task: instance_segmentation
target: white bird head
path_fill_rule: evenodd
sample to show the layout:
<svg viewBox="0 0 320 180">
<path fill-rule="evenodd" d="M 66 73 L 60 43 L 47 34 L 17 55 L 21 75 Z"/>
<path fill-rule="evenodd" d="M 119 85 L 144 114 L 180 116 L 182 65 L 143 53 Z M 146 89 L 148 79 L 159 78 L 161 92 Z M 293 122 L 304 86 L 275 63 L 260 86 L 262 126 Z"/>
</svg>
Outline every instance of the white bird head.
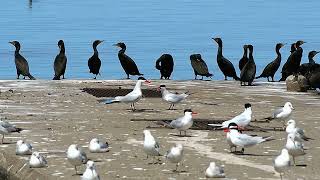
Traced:
<svg viewBox="0 0 320 180">
<path fill-rule="evenodd" d="M 191 115 L 189 116 L 195 115 L 198 113 L 194 112 L 190 109 L 185 109 L 184 112 L 185 115 Z"/>
<path fill-rule="evenodd" d="M 181 144 L 176 144 L 176 147 L 181 150 L 183 150 L 183 145 Z"/>
<path fill-rule="evenodd" d="M 151 134 L 150 130 L 143 130 L 144 137 L 149 136 L 151 136 Z"/>
<path fill-rule="evenodd" d="M 38 152 L 33 152 L 32 155 L 33 156 L 37 158 L 41 157 L 40 156 L 40 153 Z"/>
<path fill-rule="evenodd" d="M 151 81 L 146 79 L 143 77 L 139 77 L 138 80 L 138 82 L 142 82 L 140 83 L 145 82 L 143 83 L 150 84 L 151 82 Z"/>
<path fill-rule="evenodd" d="M 294 110 L 294 107 L 293 107 L 291 102 L 286 102 L 284 106 L 286 108 L 291 108 L 289 109 Z"/>
<path fill-rule="evenodd" d="M 72 144 L 68 147 L 68 151 L 72 151 L 80 149 L 79 148 L 77 144 Z"/>
<path fill-rule="evenodd" d="M 95 165 L 93 161 L 89 160 L 86 165 L 87 169 L 95 170 L 93 169 L 95 169 Z"/>
<path fill-rule="evenodd" d="M 296 124 L 295 120 L 291 119 L 287 122 L 287 126 L 291 125 L 295 127 L 296 125 Z"/>
<path fill-rule="evenodd" d="M 99 143 L 99 139 L 97 138 L 93 138 L 90 142 L 90 144 L 94 144 Z"/>
<path fill-rule="evenodd" d="M 212 170 L 213 169 L 216 167 L 216 163 L 214 162 L 210 162 L 209 166 Z"/>
<path fill-rule="evenodd" d="M 18 140 L 16 144 L 19 146 L 25 143 L 24 142 L 23 140 L 22 140 Z"/>
<path fill-rule="evenodd" d="M 289 153 L 287 149 L 285 147 L 283 150 L 282 148 L 281 155 L 288 155 L 289 157 Z"/>
</svg>

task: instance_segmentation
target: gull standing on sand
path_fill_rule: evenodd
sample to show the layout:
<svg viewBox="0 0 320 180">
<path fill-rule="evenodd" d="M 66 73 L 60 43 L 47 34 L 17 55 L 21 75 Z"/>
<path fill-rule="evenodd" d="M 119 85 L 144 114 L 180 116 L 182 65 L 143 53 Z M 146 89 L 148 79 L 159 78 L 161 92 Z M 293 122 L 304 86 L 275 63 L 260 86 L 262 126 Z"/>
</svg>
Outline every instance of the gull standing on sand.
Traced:
<svg viewBox="0 0 320 180">
<path fill-rule="evenodd" d="M 272 120 L 277 119 L 283 121 L 284 124 L 285 122 L 289 117 L 290 119 L 291 113 L 292 115 L 292 110 L 294 110 L 294 109 L 291 102 L 286 102 L 284 106 L 281 108 L 277 109 L 273 112 L 272 116 L 265 118 L 266 119 L 269 121 Z"/>
<path fill-rule="evenodd" d="M 159 142 L 156 142 L 155 138 L 154 138 L 149 130 L 145 130 L 143 131 L 144 135 L 144 138 L 143 149 L 146 154 L 147 154 L 147 159 L 149 155 L 150 156 L 154 157 L 153 158 L 153 163 L 154 161 L 155 156 L 161 156 L 160 152 L 158 151 L 160 151 L 160 147 L 158 143 Z"/>
<path fill-rule="evenodd" d="M 108 142 L 104 142 L 106 143 L 100 141 L 98 138 L 94 138 L 90 141 L 89 148 L 89 149 L 91 153 L 102 153 L 107 152 L 109 151 L 109 147 Z"/>
<path fill-rule="evenodd" d="M 232 125 L 232 123 L 229 127 L 230 135 L 230 139 L 233 144 L 237 146 L 242 147 L 242 148 L 241 152 L 244 153 L 244 148 L 250 147 L 267 141 L 274 140 L 270 138 L 272 137 L 266 137 L 252 136 L 245 134 L 241 134 L 243 133 L 239 132 L 239 127 L 236 125 Z"/>
<path fill-rule="evenodd" d="M 29 161 L 29 167 L 32 168 L 38 168 L 47 167 L 47 162 L 45 158 L 38 152 L 36 152 L 32 153 L 32 154 Z"/>
<path fill-rule="evenodd" d="M 142 97 L 142 95 L 141 86 L 143 82 L 150 85 L 151 81 L 144 79 L 146 78 L 140 77 L 139 77 L 134 88 L 131 92 L 124 96 L 118 96 L 113 99 L 108 99 L 105 101 L 103 102 L 106 104 L 110 104 L 116 102 L 130 103 L 131 104 L 130 106 L 133 112 L 134 110 L 135 112 L 135 103 L 139 101 Z"/>
<path fill-rule="evenodd" d="M 281 180 L 282 180 L 283 173 L 289 168 L 290 164 L 290 157 L 287 149 L 283 148 L 285 149 L 282 149 L 281 154 L 276 157 L 273 161 L 273 165 L 276 172 L 280 173 Z"/>
<path fill-rule="evenodd" d="M 196 115 L 197 113 L 192 111 L 191 109 L 185 109 L 184 112 L 184 116 L 172 121 L 171 120 L 170 127 L 171 127 L 175 129 L 179 130 L 179 134 L 181 137 L 181 132 L 183 131 L 185 132 L 185 136 L 187 135 L 186 132 L 191 126 L 192 128 L 193 122 L 192 115 Z"/>
<path fill-rule="evenodd" d="M 16 144 L 16 155 L 31 155 L 32 153 L 32 145 L 28 143 L 26 143 L 22 140 L 18 140 Z"/>
<path fill-rule="evenodd" d="M 77 175 L 77 166 L 79 166 L 86 163 L 88 160 L 86 154 L 78 145 L 74 144 L 70 145 L 67 151 L 67 158 L 71 165 L 73 165 L 75 169 Z"/>
<path fill-rule="evenodd" d="M 205 174 L 207 178 L 224 178 L 225 176 L 224 170 L 223 166 L 219 166 L 215 164 L 217 163 L 213 162 L 210 162 L 209 166 L 206 170 Z"/>
<path fill-rule="evenodd" d="M 295 140 L 298 141 L 302 142 L 303 141 L 313 140 L 313 139 L 306 136 L 303 129 L 296 127 L 296 124 L 295 120 L 292 119 L 287 122 L 286 132 L 289 134 L 291 133 L 295 135 Z"/>
<path fill-rule="evenodd" d="M 96 166 L 95 166 L 94 162 L 89 160 L 86 165 L 86 169 L 82 176 L 81 175 L 81 180 L 100 180 L 100 177 L 96 170 Z"/>
<path fill-rule="evenodd" d="M 8 122 L 1 120 L 0 121 L 0 134 L 2 134 L 2 139 L 1 144 L 3 144 L 4 136 L 5 135 L 7 135 L 11 133 L 16 132 L 21 133 L 19 132 L 23 130 L 22 128 L 18 128 Z"/>
<path fill-rule="evenodd" d="M 165 85 L 160 85 L 158 89 L 160 92 L 161 90 L 162 98 L 162 99 L 170 104 L 170 106 L 168 110 L 173 110 L 174 106 L 174 105 L 179 103 L 185 99 L 190 95 L 188 92 L 182 93 L 183 94 L 172 93 L 167 90 Z"/>
<path fill-rule="evenodd" d="M 168 151 L 167 152 L 165 156 L 171 163 L 175 163 L 176 164 L 176 168 L 175 171 L 177 171 L 179 165 L 182 160 L 183 156 L 183 149 L 184 151 L 182 144 L 177 144 Z"/>
<path fill-rule="evenodd" d="M 230 132 L 228 128 L 226 128 L 225 127 L 224 132 L 226 132 L 226 139 L 230 149 L 230 152 L 233 152 L 232 149 L 232 148 L 236 149 L 234 151 L 235 153 L 237 149 L 237 146 L 234 144 L 232 142 L 230 138 Z M 237 126 L 237 124 L 235 123 L 231 123 L 230 122 L 229 127 L 232 126 Z M 241 131 L 238 132 L 243 133 Z"/>
<path fill-rule="evenodd" d="M 296 165 L 295 161 L 295 157 L 302 156 L 306 154 L 304 150 L 304 145 L 300 142 L 295 140 L 295 134 L 290 134 L 292 133 L 288 134 L 286 146 L 285 146 L 291 156 L 292 156 L 293 160 L 293 164 Z"/>
</svg>

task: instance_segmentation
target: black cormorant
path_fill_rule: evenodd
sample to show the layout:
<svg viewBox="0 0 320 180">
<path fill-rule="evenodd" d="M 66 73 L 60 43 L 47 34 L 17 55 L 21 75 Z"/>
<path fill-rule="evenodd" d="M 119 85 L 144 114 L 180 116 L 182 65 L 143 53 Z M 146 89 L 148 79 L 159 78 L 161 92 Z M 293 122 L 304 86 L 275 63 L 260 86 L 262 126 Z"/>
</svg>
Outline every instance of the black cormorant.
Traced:
<svg viewBox="0 0 320 180">
<path fill-rule="evenodd" d="M 16 47 L 15 53 L 15 62 L 17 73 L 17 79 L 19 79 L 19 76 L 22 75 L 25 77 L 23 78 L 24 80 L 26 76 L 30 78 L 31 80 L 35 80 L 35 78 L 30 74 L 29 70 L 29 66 L 27 61 L 19 52 L 21 47 L 19 42 L 17 41 L 8 42 Z"/>
<path fill-rule="evenodd" d="M 94 54 L 89 58 L 88 63 L 88 65 L 90 72 L 91 73 L 95 75 L 94 79 L 96 79 L 97 75 L 100 74 L 101 60 L 99 58 L 99 54 L 97 48 L 98 45 L 104 41 L 102 40 L 96 40 L 93 42 L 93 46 Z"/>
<path fill-rule="evenodd" d="M 202 77 L 201 81 L 203 78 L 203 76 L 209 77 L 212 77 L 213 75 L 214 74 L 209 73 L 207 65 L 203 59 L 202 58 L 200 54 L 192 54 L 191 56 L 190 54 L 190 59 L 192 67 L 194 71 L 195 77 L 195 79 L 197 79 L 197 75 L 198 75 L 202 76 Z"/>
<path fill-rule="evenodd" d="M 124 70 L 127 75 L 127 79 L 131 79 L 129 77 L 129 75 L 144 75 L 139 72 L 139 71 L 136 64 L 135 63 L 130 57 L 125 54 L 126 49 L 126 45 L 124 43 L 120 42 L 116 44 L 113 45 L 121 48 L 118 53 L 118 57 L 120 61 L 121 65 L 122 66 Z"/>
<path fill-rule="evenodd" d="M 308 58 L 309 62 L 307 63 L 301 64 L 299 68 L 299 73 L 304 76 L 306 76 L 306 74 L 312 69 L 310 68 L 314 69 L 316 66 L 319 67 L 319 64 L 316 63 L 313 58 L 314 58 L 314 56 L 318 53 L 320 52 L 318 51 L 310 51 L 308 55 Z"/>
<path fill-rule="evenodd" d="M 320 67 L 319 67 L 317 68 L 316 68 L 310 72 L 308 72 L 307 77 L 309 83 L 311 88 L 320 88 Z"/>
<path fill-rule="evenodd" d="M 232 63 L 227 59 L 223 56 L 222 51 L 223 46 L 221 38 L 212 38 L 218 45 L 217 62 L 220 69 L 223 73 L 225 77 L 225 80 L 227 80 L 227 77 L 231 77 L 236 80 L 240 80 L 240 79 L 236 74 L 235 68 L 234 67 Z"/>
<path fill-rule="evenodd" d="M 275 48 L 277 56 L 275 60 L 269 63 L 264 69 L 260 76 L 256 77 L 256 79 L 263 77 L 267 78 L 268 80 L 268 82 L 270 82 L 269 77 L 273 78 L 272 79 L 272 82 L 274 82 L 274 76 L 276 72 L 279 68 L 281 63 L 281 57 L 280 48 L 281 48 L 285 45 L 281 43 L 277 43 Z"/>
<path fill-rule="evenodd" d="M 250 87 L 251 86 L 254 79 L 255 79 L 256 71 L 256 65 L 254 61 L 253 54 L 253 47 L 252 45 L 248 45 L 249 55 L 249 59 L 245 66 L 243 68 L 240 75 L 240 80 L 241 84 L 245 85 L 246 81 Z"/>
<path fill-rule="evenodd" d="M 285 81 L 288 76 L 293 75 L 291 74 L 297 75 L 300 65 L 303 52 L 303 50 L 300 46 L 304 43 L 306 42 L 300 40 L 296 42 L 295 45 L 296 50 L 293 52 L 291 54 L 288 58 L 287 62 L 284 65 L 282 69 L 282 76 L 280 80 L 278 81 Z M 293 50 L 293 49 L 294 48 L 290 49 Z"/>
<path fill-rule="evenodd" d="M 65 48 L 63 40 L 59 40 L 58 42 L 58 46 L 60 50 L 59 54 L 56 57 L 54 63 L 54 70 L 55 74 L 53 80 L 60 80 L 61 75 L 63 79 L 65 79 L 64 75 L 65 73 L 67 61 L 67 58 L 65 54 Z"/>
<path fill-rule="evenodd" d="M 160 71 L 161 75 L 160 79 L 170 79 L 171 73 L 172 75 L 174 65 L 173 58 L 170 54 L 163 54 L 156 62 L 156 66 L 154 67 Z"/>
<path fill-rule="evenodd" d="M 242 70 L 245 65 L 248 61 L 247 52 L 248 52 L 247 45 L 243 45 L 243 49 L 244 51 L 243 56 L 239 61 L 239 66 L 240 72 Z"/>
</svg>

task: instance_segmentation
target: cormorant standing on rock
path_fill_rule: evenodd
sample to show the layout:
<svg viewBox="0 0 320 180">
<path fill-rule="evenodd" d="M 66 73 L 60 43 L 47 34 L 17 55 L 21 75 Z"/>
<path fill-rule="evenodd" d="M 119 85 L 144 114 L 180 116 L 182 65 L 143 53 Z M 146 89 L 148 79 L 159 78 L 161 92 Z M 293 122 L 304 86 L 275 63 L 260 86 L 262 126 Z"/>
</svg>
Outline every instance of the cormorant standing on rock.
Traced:
<svg viewBox="0 0 320 180">
<path fill-rule="evenodd" d="M 300 46 L 306 42 L 300 40 L 296 42 L 295 45 L 296 50 L 293 52 L 292 52 L 287 61 L 284 65 L 282 69 L 282 78 L 278 81 L 285 81 L 288 76 L 293 75 L 291 74 L 297 75 L 300 65 L 303 52 L 303 50 Z M 293 48 L 292 49 L 293 51 Z"/>
<path fill-rule="evenodd" d="M 197 75 L 198 75 L 202 76 L 202 79 L 200 80 L 203 80 L 203 76 L 204 76 L 208 77 L 212 77 L 213 75 L 214 74 L 209 73 L 207 65 L 203 59 L 202 59 L 200 54 L 192 54 L 191 56 L 190 54 L 190 59 L 192 67 L 194 71 L 195 77 L 195 79 L 197 79 Z"/>
<path fill-rule="evenodd" d="M 319 51 L 310 51 L 308 55 L 309 63 L 305 63 L 300 65 L 299 69 L 299 73 L 304 76 L 306 76 L 307 73 L 311 71 L 311 69 L 313 69 L 320 66 L 320 65 L 315 62 L 313 58 L 314 58 L 315 55 L 319 53 Z"/>
<path fill-rule="evenodd" d="M 245 85 L 245 82 L 248 82 L 248 85 L 251 86 L 254 79 L 255 79 L 256 71 L 256 65 L 254 61 L 253 54 L 253 47 L 252 45 L 248 45 L 249 53 L 249 59 L 245 66 L 243 68 L 240 75 L 240 80 L 241 84 Z"/>
<path fill-rule="evenodd" d="M 59 40 L 58 42 L 58 46 L 60 50 L 59 54 L 56 57 L 54 63 L 54 70 L 55 74 L 53 80 L 60 80 L 60 76 L 62 76 L 62 79 L 65 79 L 64 75 L 65 73 L 67 61 L 67 58 L 65 54 L 65 48 L 63 40 Z"/>
<path fill-rule="evenodd" d="M 88 63 L 88 65 L 90 72 L 91 73 L 95 75 L 94 79 L 96 79 L 97 75 L 100 74 L 101 60 L 99 58 L 99 54 L 97 48 L 98 45 L 104 41 L 102 40 L 96 40 L 93 42 L 93 46 L 94 54 L 89 58 Z"/>
<path fill-rule="evenodd" d="M 218 45 L 217 62 L 220 69 L 223 73 L 225 77 L 225 80 L 227 80 L 227 77 L 231 77 L 236 80 L 240 80 L 240 79 L 236 74 L 235 68 L 234 67 L 232 63 L 227 59 L 223 56 L 222 51 L 223 46 L 221 38 L 212 38 Z"/>
<path fill-rule="evenodd" d="M 17 41 L 8 42 L 16 47 L 15 53 L 15 62 L 17 73 L 17 78 L 18 80 L 20 75 L 21 75 L 25 76 L 23 78 L 24 80 L 26 76 L 30 78 L 28 79 L 35 80 L 35 78 L 30 74 L 29 70 L 29 66 L 27 61 L 19 52 L 21 47 L 19 42 Z"/>
<path fill-rule="evenodd" d="M 126 49 L 126 45 L 124 43 L 120 42 L 116 44 L 113 45 L 121 48 L 118 53 L 118 57 L 120 61 L 121 65 L 122 66 L 124 70 L 127 75 L 127 79 L 131 79 L 129 77 L 129 75 L 140 75 L 138 76 L 144 75 L 139 72 L 139 71 L 136 64 L 135 63 L 130 57 L 125 54 Z"/>
<path fill-rule="evenodd" d="M 156 62 L 156 69 L 158 69 L 160 71 L 161 75 L 160 79 L 170 79 L 171 73 L 172 75 L 174 65 L 173 58 L 170 54 L 163 54 Z"/>
<path fill-rule="evenodd" d="M 275 60 L 269 63 L 264 69 L 261 75 L 255 78 L 257 79 L 262 77 L 266 77 L 268 80 L 268 82 L 270 82 L 269 77 L 273 78 L 272 79 L 272 82 L 274 82 L 274 76 L 276 72 L 279 68 L 281 63 L 281 57 L 280 48 L 281 48 L 285 45 L 281 43 L 277 43 L 275 48 L 277 56 Z"/>
<path fill-rule="evenodd" d="M 243 56 L 239 61 L 239 66 L 240 72 L 242 70 L 245 65 L 248 61 L 247 53 L 248 53 L 247 45 L 243 45 L 243 47 L 244 51 Z"/>
</svg>

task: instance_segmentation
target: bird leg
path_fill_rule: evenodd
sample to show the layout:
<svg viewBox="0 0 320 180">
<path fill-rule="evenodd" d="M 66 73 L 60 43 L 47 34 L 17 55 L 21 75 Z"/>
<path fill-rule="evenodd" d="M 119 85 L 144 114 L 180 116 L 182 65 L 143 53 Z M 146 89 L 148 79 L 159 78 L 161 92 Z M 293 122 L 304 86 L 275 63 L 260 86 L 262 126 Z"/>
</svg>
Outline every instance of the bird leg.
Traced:
<svg viewBox="0 0 320 180">
<path fill-rule="evenodd" d="M 275 82 L 274 79 L 273 75 L 272 78 L 272 82 Z"/>
<path fill-rule="evenodd" d="M 269 82 L 270 82 L 269 77 L 268 75 L 267 80 Z"/>
<path fill-rule="evenodd" d="M 170 106 L 168 110 L 171 110 L 172 104 L 170 104 Z"/>
<path fill-rule="evenodd" d="M 79 174 L 77 172 L 77 168 L 78 167 L 74 166 L 75 167 L 76 175 Z"/>
<path fill-rule="evenodd" d="M 127 78 L 125 79 L 130 79 L 129 74 L 127 74 Z"/>
<path fill-rule="evenodd" d="M 227 76 L 226 75 L 224 80 L 227 80 Z"/>
<path fill-rule="evenodd" d="M 63 76 L 62 79 L 65 79 L 64 73 L 62 76 Z"/>
<path fill-rule="evenodd" d="M 195 75 L 195 80 L 197 80 L 197 75 Z"/>
<path fill-rule="evenodd" d="M 203 79 L 203 75 L 201 79 L 202 81 Z"/>
<path fill-rule="evenodd" d="M 241 153 L 244 154 L 244 148 L 242 148 Z"/>
<path fill-rule="evenodd" d="M 175 171 L 178 172 L 178 168 L 179 164 L 179 163 L 176 164 L 176 168 Z"/>
<path fill-rule="evenodd" d="M 187 136 L 186 130 L 183 132 L 185 132 L 185 136 Z"/>
<path fill-rule="evenodd" d="M 183 136 L 181 134 L 181 131 L 179 131 L 179 136 Z"/>
<path fill-rule="evenodd" d="M 282 174 L 280 172 L 280 179 L 282 180 Z"/>
<path fill-rule="evenodd" d="M 3 133 L 2 138 L 1 144 L 3 144 L 4 139 L 4 135 Z"/>
<path fill-rule="evenodd" d="M 133 111 L 137 110 L 135 108 L 135 107 L 134 103 L 132 103 L 133 107 Z"/>
<path fill-rule="evenodd" d="M 294 155 L 293 157 L 292 155 L 294 166 L 296 166 L 295 159 Z"/>
</svg>

